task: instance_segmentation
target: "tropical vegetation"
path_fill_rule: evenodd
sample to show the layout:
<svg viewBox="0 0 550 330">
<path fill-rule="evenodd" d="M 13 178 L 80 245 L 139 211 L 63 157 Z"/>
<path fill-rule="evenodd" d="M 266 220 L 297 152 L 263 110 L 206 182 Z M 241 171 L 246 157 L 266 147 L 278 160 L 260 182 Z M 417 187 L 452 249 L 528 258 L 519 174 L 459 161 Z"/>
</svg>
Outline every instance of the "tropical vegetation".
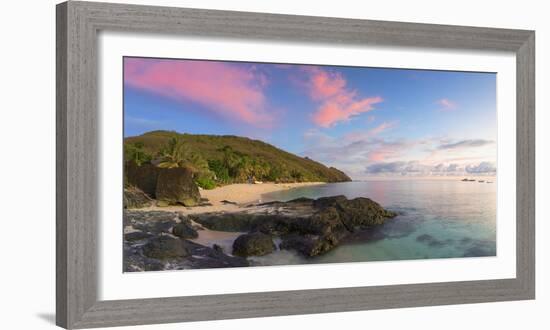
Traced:
<svg viewBox="0 0 550 330">
<path fill-rule="evenodd" d="M 196 184 L 204 189 L 211 189 L 219 185 L 257 181 L 282 182 L 331 182 L 350 181 L 349 176 L 335 168 L 326 166 L 306 157 L 301 157 L 284 151 L 264 142 L 243 137 L 231 136 L 181 134 L 176 132 L 162 131 L 152 131 L 139 136 L 125 138 L 124 149 L 125 161 L 134 163 L 139 166 L 148 163 L 164 168 L 185 167 L 193 171 Z"/>
</svg>

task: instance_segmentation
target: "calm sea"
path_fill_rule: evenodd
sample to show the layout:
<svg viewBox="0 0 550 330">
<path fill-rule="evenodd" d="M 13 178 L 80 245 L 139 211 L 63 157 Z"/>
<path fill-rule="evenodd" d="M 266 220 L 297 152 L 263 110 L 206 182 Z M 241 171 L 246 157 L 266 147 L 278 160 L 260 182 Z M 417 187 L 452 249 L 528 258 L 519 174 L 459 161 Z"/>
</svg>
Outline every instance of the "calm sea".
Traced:
<svg viewBox="0 0 550 330">
<path fill-rule="evenodd" d="M 379 203 L 384 207 L 398 213 L 397 217 L 374 229 L 358 234 L 325 255 L 307 260 L 289 251 L 279 251 L 264 257 L 250 258 L 257 265 L 271 265 L 340 262 L 373 261 L 488 256 L 496 256 L 496 183 L 463 182 L 458 179 L 440 180 L 426 179 L 410 180 L 388 180 L 338 183 L 307 187 L 273 193 L 262 196 L 263 201 L 276 200 L 285 201 L 300 197 L 318 198 L 326 196 L 343 195 L 349 198 L 368 197 Z"/>
</svg>

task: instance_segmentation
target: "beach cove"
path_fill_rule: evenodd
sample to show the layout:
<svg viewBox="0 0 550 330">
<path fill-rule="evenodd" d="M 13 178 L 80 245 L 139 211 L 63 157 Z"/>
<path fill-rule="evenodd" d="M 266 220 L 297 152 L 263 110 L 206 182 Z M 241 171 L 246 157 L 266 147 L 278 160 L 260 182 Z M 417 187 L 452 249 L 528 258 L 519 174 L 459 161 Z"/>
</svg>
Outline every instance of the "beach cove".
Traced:
<svg viewBox="0 0 550 330">
<path fill-rule="evenodd" d="M 125 270 L 130 271 L 251 266 L 260 265 L 253 259 L 283 251 L 292 251 L 304 258 L 315 258 L 335 248 L 357 230 L 380 225 L 389 219 L 395 217 L 396 213 L 386 210 L 373 200 L 362 197 L 349 199 L 342 195 L 317 198 L 297 198 L 287 201 L 264 201 L 263 197 L 273 193 L 325 186 L 319 183 L 307 184 L 266 184 L 265 188 L 255 190 L 262 195 L 241 194 L 239 201 L 249 201 L 252 195 L 257 199 L 257 203 L 238 203 L 230 201 L 230 196 L 221 192 L 237 192 L 241 189 L 260 186 L 264 184 L 245 185 L 236 185 L 211 194 L 217 197 L 212 205 L 204 196 L 202 205 L 192 207 L 178 206 L 165 207 L 153 206 L 146 208 L 124 210 L 125 254 Z"/>
<path fill-rule="evenodd" d="M 245 256 L 247 266 L 260 266 L 317 263 L 424 259 L 437 258 L 494 256 L 496 252 L 496 233 L 494 225 L 495 217 L 492 200 L 494 185 L 459 181 L 453 178 L 446 180 L 397 180 L 322 184 L 318 183 L 296 184 L 240 184 L 227 186 L 211 191 L 212 205 L 191 207 L 177 206 L 153 207 L 132 211 L 147 214 L 147 223 L 155 223 L 154 211 L 176 219 L 188 219 L 190 226 L 196 229 L 197 236 L 188 238 L 191 243 L 217 250 L 227 256 L 239 258 L 233 255 L 234 243 L 240 237 L 263 228 L 234 220 L 233 214 L 247 214 L 256 215 L 284 213 L 286 209 L 291 209 L 295 217 L 300 207 L 309 210 L 307 205 L 290 206 L 293 200 L 303 200 L 306 204 L 319 199 L 345 196 L 344 203 L 355 198 L 373 197 L 385 208 L 394 212 L 397 216 L 389 218 L 379 225 L 362 227 L 338 238 L 338 244 L 329 247 L 321 253 L 308 256 L 311 251 L 298 240 L 293 241 L 292 247 L 282 244 L 281 236 L 271 235 L 266 242 L 268 252 Z M 168 269 L 202 268 L 201 263 L 187 266 L 170 264 Z M 266 238 L 259 235 L 251 238 L 261 240 Z M 229 262 L 226 267 L 240 266 Z M 233 199 L 237 204 L 223 203 Z M 273 224 L 268 216 L 266 223 Z M 170 227 L 164 231 L 170 233 Z M 208 266 L 213 267 L 212 261 Z"/>
</svg>

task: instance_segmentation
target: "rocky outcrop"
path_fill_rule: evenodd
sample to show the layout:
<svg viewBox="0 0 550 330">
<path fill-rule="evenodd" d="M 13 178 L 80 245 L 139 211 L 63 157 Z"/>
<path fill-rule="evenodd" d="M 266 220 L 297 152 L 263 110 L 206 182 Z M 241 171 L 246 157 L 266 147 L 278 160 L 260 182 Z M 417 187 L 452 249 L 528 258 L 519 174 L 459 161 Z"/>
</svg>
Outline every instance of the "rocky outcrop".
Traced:
<svg viewBox="0 0 550 330">
<path fill-rule="evenodd" d="M 191 239 L 196 238 L 198 237 L 198 233 L 193 226 L 191 222 L 188 218 L 182 217 L 180 215 L 179 219 L 180 217 L 181 222 L 175 225 L 172 230 L 173 235 L 177 236 L 178 237 L 186 239 L 190 238 Z"/>
<path fill-rule="evenodd" d="M 270 253 L 274 251 L 274 246 L 273 241 L 271 235 L 266 234 L 259 232 L 252 233 L 246 234 L 240 236 L 234 241 L 233 246 L 233 255 L 242 257 L 255 256 L 262 256 Z"/>
<path fill-rule="evenodd" d="M 200 194 L 197 186 L 194 181 L 192 172 L 186 168 L 167 168 L 159 170 L 155 194 L 157 200 L 169 203 L 170 204 L 180 204 L 186 206 L 195 206 L 199 204 L 201 200 Z"/>
<path fill-rule="evenodd" d="M 314 200 L 306 198 L 301 198 L 286 202 L 274 202 L 262 204 L 245 211 L 234 213 L 214 213 L 193 215 L 193 220 L 207 228 L 215 230 L 257 233 L 262 233 L 269 236 L 279 236 L 282 241 L 279 248 L 295 250 L 304 256 L 311 257 L 322 254 L 332 249 L 356 230 L 365 229 L 382 224 L 388 219 L 394 217 L 396 214 L 383 208 L 377 203 L 367 198 L 357 198 L 349 200 L 344 196 L 334 196 Z"/>
<path fill-rule="evenodd" d="M 292 250 L 306 257 L 314 257 L 325 253 L 333 249 L 344 241 L 378 228 L 396 214 L 383 208 L 377 203 L 367 198 L 346 199 L 343 195 L 316 199 L 301 198 L 286 202 L 271 202 L 244 208 L 241 212 L 195 214 L 185 216 L 176 212 L 124 210 L 124 266 L 126 271 L 137 271 L 197 268 L 240 267 L 249 265 L 248 257 L 267 255 L 278 249 Z M 224 231 L 243 232 L 226 251 L 219 245 L 205 246 L 191 241 L 203 228 Z M 425 237 L 418 241 L 428 241 Z M 275 246 L 273 241 L 281 243 Z"/>
<path fill-rule="evenodd" d="M 139 166 L 132 162 L 127 162 L 125 166 L 125 189 L 124 193 L 125 203 L 128 201 L 128 208 L 139 208 L 145 206 L 140 206 L 142 201 L 137 193 L 131 189 L 135 189 L 142 192 L 150 199 L 157 199 L 157 206 L 165 206 L 179 204 L 186 206 L 196 206 L 202 203 L 199 190 L 194 180 L 192 171 L 187 168 L 160 168 L 152 164 L 146 163 Z"/>
<path fill-rule="evenodd" d="M 125 164 L 125 177 L 126 181 L 125 184 L 136 187 L 145 193 L 150 197 L 155 198 L 156 189 L 157 185 L 157 181 L 158 175 L 161 169 L 151 164 L 146 163 L 139 166 L 133 162 L 130 161 Z"/>
<path fill-rule="evenodd" d="M 174 233 L 178 233 L 185 237 L 189 236 L 195 229 L 189 220 L 175 212 L 124 210 L 124 270 L 128 272 L 186 269 L 214 268 L 229 267 L 238 267 L 249 266 L 248 261 L 244 258 L 225 254 L 220 247 L 208 247 L 174 235 Z"/>
<path fill-rule="evenodd" d="M 143 254 L 148 257 L 161 260 L 170 259 L 182 258 L 188 256 L 189 252 L 186 248 L 183 240 L 164 235 L 159 235 L 161 236 L 156 236 L 148 240 L 148 241 L 143 247 Z"/>
<path fill-rule="evenodd" d="M 388 218 L 394 217 L 396 214 L 383 208 L 377 203 L 368 198 L 361 197 L 349 200 L 344 196 L 336 196 L 332 197 L 319 198 L 313 202 L 314 207 L 321 209 L 325 209 L 334 208 L 338 213 L 341 220 L 348 230 L 353 231 L 353 228 L 364 226 L 378 225 L 383 223 Z"/>
<path fill-rule="evenodd" d="M 139 188 L 133 186 L 129 186 L 124 188 L 123 199 L 123 204 L 124 208 L 132 209 L 137 208 L 142 208 L 150 206 L 153 204 L 153 200 Z"/>
<path fill-rule="evenodd" d="M 316 235 L 307 234 L 303 235 L 295 234 L 290 234 L 284 238 L 280 245 L 280 249 L 290 250 L 294 250 L 304 256 L 309 257 L 313 257 L 325 253 L 331 249 L 336 245 L 323 239 L 320 239 L 320 236 Z"/>
</svg>

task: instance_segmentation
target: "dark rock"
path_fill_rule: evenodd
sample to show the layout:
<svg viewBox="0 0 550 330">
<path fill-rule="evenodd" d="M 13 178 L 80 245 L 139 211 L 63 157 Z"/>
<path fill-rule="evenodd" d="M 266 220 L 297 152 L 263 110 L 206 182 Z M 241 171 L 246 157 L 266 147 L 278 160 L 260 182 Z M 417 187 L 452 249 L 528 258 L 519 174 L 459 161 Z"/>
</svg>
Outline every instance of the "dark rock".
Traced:
<svg viewBox="0 0 550 330">
<path fill-rule="evenodd" d="M 159 259 L 150 257 L 146 252 L 149 245 L 133 245 L 132 242 L 125 242 L 124 251 L 124 270 L 127 272 L 169 270 L 188 269 L 216 268 L 235 267 L 242 267 L 250 265 L 245 258 L 234 256 L 225 255 L 221 250 L 208 247 L 189 241 L 181 239 L 171 239 L 179 241 L 188 253 L 182 257 Z"/>
<path fill-rule="evenodd" d="M 129 187 L 124 188 L 123 199 L 123 207 L 129 209 L 142 208 L 151 206 L 153 202 L 151 198 L 140 189 L 136 187 L 132 186 L 127 186 Z"/>
<path fill-rule="evenodd" d="M 134 232 L 127 233 L 124 235 L 124 239 L 128 241 L 134 241 L 143 240 L 152 237 L 152 235 L 148 233 L 140 231 L 136 231 Z"/>
<path fill-rule="evenodd" d="M 233 255 L 244 257 L 253 256 L 260 256 L 268 254 L 273 252 L 274 247 L 273 242 L 271 236 L 260 232 L 256 232 L 239 236 L 233 243 Z"/>
<path fill-rule="evenodd" d="M 317 208 L 334 207 L 339 204 L 344 203 L 349 200 L 344 196 L 342 195 L 336 195 L 338 196 L 322 197 L 317 199 L 313 201 L 313 206 Z"/>
<path fill-rule="evenodd" d="M 342 214 L 336 208 L 332 207 L 328 207 L 321 210 L 317 212 L 307 219 L 296 224 L 298 227 L 298 229 L 304 233 L 312 233 L 322 235 L 326 235 L 348 230 L 342 220 Z"/>
<path fill-rule="evenodd" d="M 226 200 L 221 200 L 223 201 L 219 201 L 223 204 L 230 204 L 235 205 L 238 203 Z"/>
<path fill-rule="evenodd" d="M 259 232 L 264 234 L 282 236 L 283 240 L 282 246 L 286 249 L 293 249 L 307 256 L 313 256 L 324 253 L 338 245 L 345 238 L 357 229 L 363 230 L 383 224 L 387 219 L 395 217 L 395 213 L 386 210 L 377 203 L 367 198 L 357 198 L 349 201 L 345 196 L 334 196 L 314 200 L 307 198 L 300 198 L 287 202 L 270 202 L 261 204 L 251 210 L 229 213 L 215 213 L 194 215 L 194 220 L 209 229 L 224 231 L 238 231 Z"/>
<path fill-rule="evenodd" d="M 149 240 L 143 247 L 143 254 L 149 258 L 160 259 L 162 260 L 165 259 L 182 258 L 188 256 L 189 254 L 181 239 L 177 239 L 166 235 L 162 235 Z"/>
<path fill-rule="evenodd" d="M 171 204 L 181 204 L 189 207 L 199 205 L 201 197 L 197 186 L 194 181 L 192 171 L 186 168 L 164 168 L 159 171 L 155 195 L 157 200 Z"/>
<path fill-rule="evenodd" d="M 314 206 L 323 209 L 329 207 L 336 208 L 344 225 L 351 231 L 357 227 L 365 226 L 365 227 L 382 224 L 388 218 L 396 217 L 395 213 L 384 209 L 377 203 L 368 198 L 361 197 L 349 200 L 344 196 L 334 196 L 330 197 L 320 198 L 314 201 Z"/>
<path fill-rule="evenodd" d="M 172 220 L 166 220 L 152 221 L 140 223 L 136 223 L 132 226 L 135 228 L 142 231 L 147 232 L 154 234 L 169 233 L 171 232 L 171 228 L 175 226 L 176 224 L 175 220 L 171 219 Z"/>
<path fill-rule="evenodd" d="M 315 200 L 310 198 L 304 197 L 300 197 L 286 202 L 287 203 L 313 203 L 314 201 Z"/>
<path fill-rule="evenodd" d="M 253 214 L 242 213 L 238 212 L 239 213 L 213 213 L 197 214 L 193 215 L 194 221 L 211 230 L 234 232 L 244 232 L 253 230 L 260 220 L 259 217 Z"/>
<path fill-rule="evenodd" d="M 130 161 L 125 164 L 125 177 L 129 185 L 137 187 L 149 196 L 155 199 L 156 195 L 157 180 L 160 170 L 160 168 L 148 163 L 137 166 L 134 162 Z"/>
<path fill-rule="evenodd" d="M 185 219 L 180 222 L 173 227 L 172 232 L 175 236 L 177 236 L 181 238 L 195 238 L 199 237 L 197 232 L 193 227 L 190 220 L 189 219 Z"/>
<path fill-rule="evenodd" d="M 157 211 L 146 211 L 128 210 L 124 210 L 123 217 L 124 226 L 130 226 L 137 230 L 153 234 L 167 233 L 171 233 L 171 228 L 177 224 L 177 213 L 173 212 Z"/>
<path fill-rule="evenodd" d="M 159 260 L 155 259 L 146 258 L 143 262 L 143 267 L 145 271 L 160 271 L 165 269 L 165 264 Z"/>
<path fill-rule="evenodd" d="M 231 256 L 224 254 L 222 250 L 208 247 L 189 241 L 185 241 L 186 246 L 192 255 L 191 257 L 187 258 L 186 263 L 189 267 L 195 269 L 211 268 L 242 267 L 249 266 L 248 262 L 245 258 L 237 256 Z"/>
<path fill-rule="evenodd" d="M 316 200 L 301 198 L 286 202 L 272 202 L 259 205 L 239 212 L 194 214 L 188 217 L 171 212 L 157 211 L 138 211 L 124 210 L 124 224 L 140 231 L 155 234 L 152 238 L 147 238 L 147 243 L 134 244 L 132 240 L 125 240 L 125 246 L 130 247 L 128 254 L 141 262 L 132 264 L 133 269 L 145 269 L 143 258 L 155 258 L 159 260 L 172 259 L 165 265 L 167 269 L 233 267 L 249 265 L 245 258 L 249 256 L 270 254 L 274 249 L 272 237 L 277 236 L 281 237 L 280 249 L 294 250 L 307 257 L 314 257 L 329 251 L 345 240 L 365 230 L 371 231 L 368 237 L 376 237 L 376 228 L 390 218 L 395 217 L 395 213 L 385 210 L 377 203 L 367 198 L 358 198 L 349 200 L 343 196 L 335 196 Z M 233 256 L 227 256 L 219 246 L 207 247 L 179 238 L 188 254 L 182 257 L 175 257 L 173 242 L 167 242 L 168 248 L 160 248 L 157 240 L 166 237 L 164 233 L 170 233 L 185 238 L 195 237 L 201 226 L 213 230 L 232 232 L 249 232 L 238 237 L 233 244 Z M 158 253 L 167 249 L 170 253 Z M 431 240 L 430 244 L 437 244 L 437 241 Z M 428 242 L 425 237 L 418 240 Z"/>
<path fill-rule="evenodd" d="M 283 236 L 283 240 L 281 244 L 281 249 L 292 249 L 308 257 L 311 257 L 322 254 L 337 246 L 343 238 L 347 236 L 350 232 L 343 223 L 340 217 L 340 213 L 333 207 L 327 207 L 317 212 L 309 218 L 294 222 L 288 231 L 289 235 Z"/>
<path fill-rule="evenodd" d="M 146 211 L 124 210 L 124 225 L 129 226 L 135 231 L 125 235 L 123 251 L 124 255 L 124 271 L 129 272 L 163 270 L 212 268 L 235 267 L 241 267 L 250 265 L 245 258 L 224 254 L 222 247 L 207 247 L 184 239 L 176 238 L 170 235 L 178 224 L 183 224 L 194 229 L 200 229 L 201 227 L 193 224 L 189 218 L 183 215 L 172 212 L 160 211 Z"/>
<path fill-rule="evenodd" d="M 325 253 L 335 246 L 329 242 L 324 240 L 321 236 L 309 234 L 303 235 L 295 234 L 295 233 L 284 237 L 280 245 L 280 249 L 293 250 L 307 257 L 313 257 Z"/>
<path fill-rule="evenodd" d="M 165 263 L 162 261 L 145 257 L 135 254 L 136 255 L 125 256 L 124 261 L 124 271 L 127 272 L 153 271 L 160 271 L 165 269 Z"/>
</svg>

